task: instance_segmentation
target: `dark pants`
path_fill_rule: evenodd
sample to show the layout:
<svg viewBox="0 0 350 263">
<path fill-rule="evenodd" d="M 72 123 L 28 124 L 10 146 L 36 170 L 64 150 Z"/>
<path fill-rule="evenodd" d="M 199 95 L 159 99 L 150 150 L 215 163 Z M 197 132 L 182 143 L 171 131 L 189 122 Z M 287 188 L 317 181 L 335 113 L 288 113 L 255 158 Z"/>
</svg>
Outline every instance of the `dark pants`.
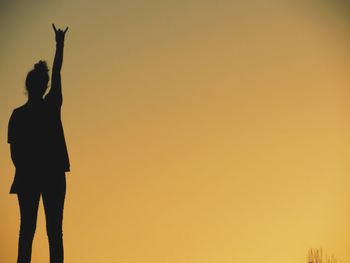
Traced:
<svg viewBox="0 0 350 263">
<path fill-rule="evenodd" d="M 36 228 L 37 214 L 40 197 L 41 195 L 45 211 L 46 223 L 46 228 L 49 242 L 50 254 L 50 263 L 63 263 L 64 254 L 63 251 L 62 226 L 64 203 L 66 188 L 65 176 L 61 177 L 61 178 L 53 180 L 54 183 L 42 188 L 40 191 L 24 192 L 17 193 L 20 209 L 20 214 L 21 218 L 19 238 L 17 263 L 29 263 L 31 260 L 32 244 Z"/>
</svg>

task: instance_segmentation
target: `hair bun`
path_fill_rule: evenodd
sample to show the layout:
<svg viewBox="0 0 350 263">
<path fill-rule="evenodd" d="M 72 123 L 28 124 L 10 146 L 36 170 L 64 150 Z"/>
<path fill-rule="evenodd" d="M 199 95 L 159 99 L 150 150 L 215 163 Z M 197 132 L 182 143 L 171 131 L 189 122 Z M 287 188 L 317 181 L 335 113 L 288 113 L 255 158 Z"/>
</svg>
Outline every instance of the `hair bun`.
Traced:
<svg viewBox="0 0 350 263">
<path fill-rule="evenodd" d="M 34 69 L 38 71 L 44 72 L 48 72 L 48 69 L 46 61 L 44 61 L 40 60 L 39 62 L 34 65 Z"/>
</svg>

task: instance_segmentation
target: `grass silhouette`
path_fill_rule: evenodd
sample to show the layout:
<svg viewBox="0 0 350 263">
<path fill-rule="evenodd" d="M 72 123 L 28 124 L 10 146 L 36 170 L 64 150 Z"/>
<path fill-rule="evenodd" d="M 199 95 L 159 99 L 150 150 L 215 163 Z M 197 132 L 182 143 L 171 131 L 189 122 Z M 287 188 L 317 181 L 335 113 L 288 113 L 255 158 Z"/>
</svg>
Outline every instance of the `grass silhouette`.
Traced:
<svg viewBox="0 0 350 263">
<path fill-rule="evenodd" d="M 315 249 L 311 248 L 313 249 L 309 249 L 308 254 L 308 263 L 340 263 L 340 260 L 335 257 L 333 253 L 330 257 L 326 252 L 324 256 L 324 252 L 322 248 L 318 249 L 317 248 Z"/>
</svg>

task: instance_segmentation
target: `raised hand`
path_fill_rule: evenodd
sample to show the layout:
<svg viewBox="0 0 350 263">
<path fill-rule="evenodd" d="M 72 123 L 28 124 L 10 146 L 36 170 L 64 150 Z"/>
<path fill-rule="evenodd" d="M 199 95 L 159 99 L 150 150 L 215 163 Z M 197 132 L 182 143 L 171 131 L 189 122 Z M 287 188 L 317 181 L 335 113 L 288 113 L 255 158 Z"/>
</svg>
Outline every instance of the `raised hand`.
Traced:
<svg viewBox="0 0 350 263">
<path fill-rule="evenodd" d="M 66 29 L 64 31 L 60 29 L 56 29 L 55 25 L 53 24 L 52 23 L 53 30 L 54 28 L 56 42 L 57 44 L 62 45 L 64 44 L 65 35 L 68 29 L 68 27 L 66 27 Z"/>
</svg>

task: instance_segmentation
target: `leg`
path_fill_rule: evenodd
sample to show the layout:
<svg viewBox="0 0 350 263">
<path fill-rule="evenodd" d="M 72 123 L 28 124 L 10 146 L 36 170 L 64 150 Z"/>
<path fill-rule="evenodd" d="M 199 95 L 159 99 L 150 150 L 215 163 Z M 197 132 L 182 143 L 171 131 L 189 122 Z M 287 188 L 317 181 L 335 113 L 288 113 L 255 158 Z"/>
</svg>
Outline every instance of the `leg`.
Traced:
<svg viewBox="0 0 350 263">
<path fill-rule="evenodd" d="M 64 173 L 57 178 L 55 177 L 47 188 L 43 191 L 42 195 L 45 212 L 46 220 L 46 226 L 49 243 L 50 251 L 50 263 L 63 263 L 64 254 L 63 249 L 63 238 L 62 227 L 64 204 L 65 194 L 66 188 L 65 175 Z"/>
<path fill-rule="evenodd" d="M 35 193 L 17 193 L 20 209 L 20 228 L 18 250 L 18 254 L 17 263 L 30 263 L 31 260 L 32 244 L 36 227 L 37 214 L 40 197 L 40 193 L 39 192 Z"/>
</svg>

